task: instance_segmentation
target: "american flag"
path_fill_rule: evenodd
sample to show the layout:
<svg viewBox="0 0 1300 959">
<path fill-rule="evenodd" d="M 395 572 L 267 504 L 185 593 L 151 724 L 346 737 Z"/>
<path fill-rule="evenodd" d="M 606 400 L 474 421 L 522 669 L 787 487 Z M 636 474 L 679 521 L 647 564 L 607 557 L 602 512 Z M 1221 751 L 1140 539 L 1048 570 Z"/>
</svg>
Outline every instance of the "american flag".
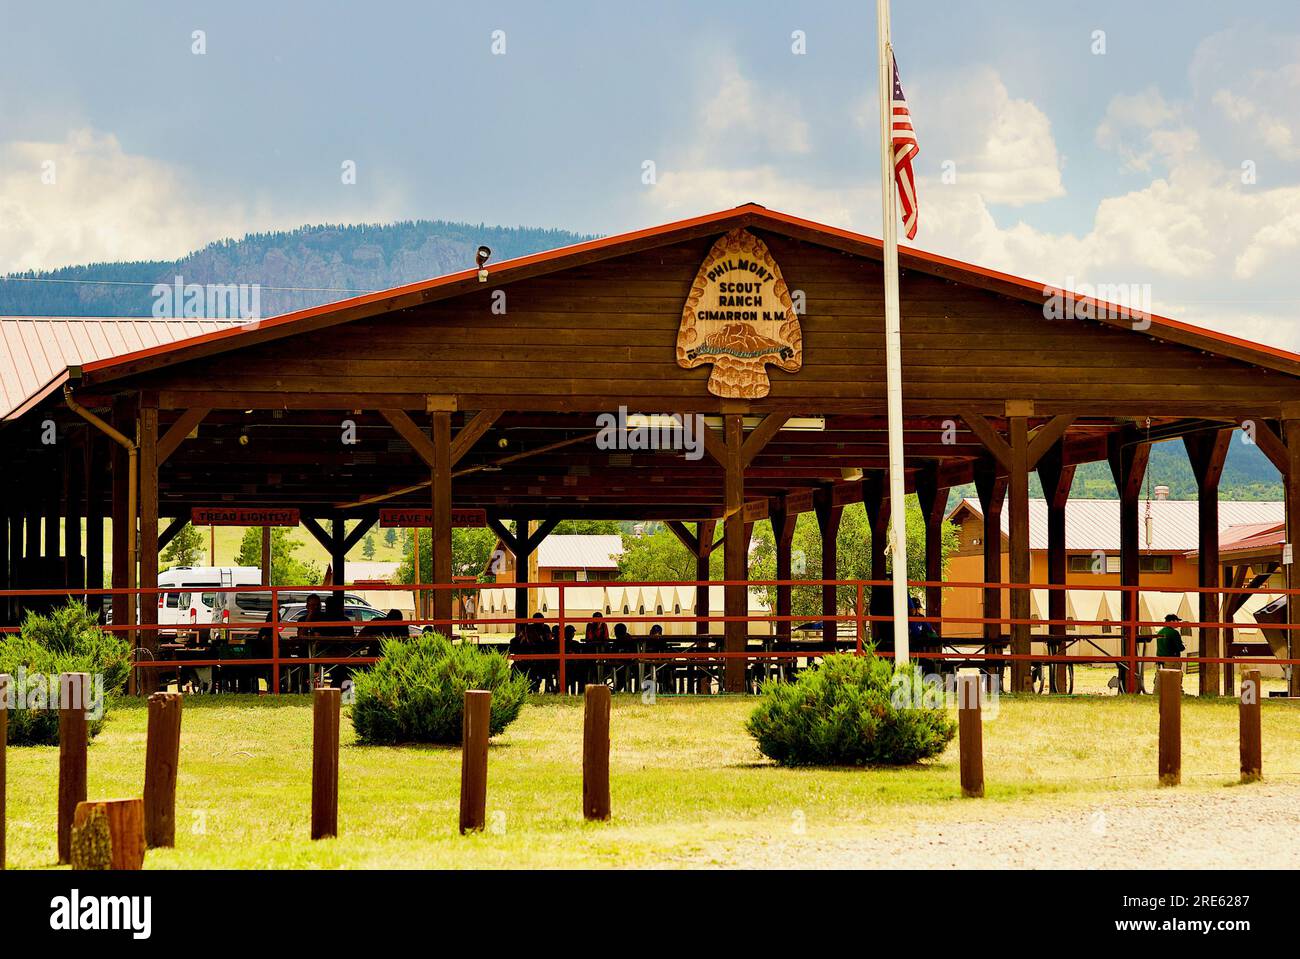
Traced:
<svg viewBox="0 0 1300 959">
<path fill-rule="evenodd" d="M 900 82 L 897 64 L 891 52 L 893 71 L 892 116 L 891 129 L 895 176 L 906 236 L 910 240 L 915 238 L 918 222 L 918 208 L 912 162 L 919 150 L 909 111 Z"/>
</svg>

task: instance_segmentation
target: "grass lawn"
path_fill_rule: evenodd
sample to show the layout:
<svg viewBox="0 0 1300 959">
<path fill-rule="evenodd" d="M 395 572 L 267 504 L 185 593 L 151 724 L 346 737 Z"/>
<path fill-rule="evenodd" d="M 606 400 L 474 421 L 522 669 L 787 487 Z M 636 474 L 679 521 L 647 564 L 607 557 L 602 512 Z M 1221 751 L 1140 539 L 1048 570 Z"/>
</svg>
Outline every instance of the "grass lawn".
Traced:
<svg viewBox="0 0 1300 959">
<path fill-rule="evenodd" d="M 457 835 L 459 751 L 440 747 L 357 747 L 344 707 L 339 840 L 309 841 L 311 711 L 306 696 L 187 698 L 178 794 L 177 849 L 150 851 L 146 867 L 458 867 L 673 866 L 720 842 L 737 839 L 834 838 L 855 830 L 887 829 L 902 816 L 942 823 L 973 814 L 986 818 L 1073 809 L 1123 794 L 1154 794 L 1157 718 L 1154 697 L 1003 698 L 984 726 L 988 798 L 981 802 L 959 798 L 955 743 L 938 762 L 908 769 L 785 770 L 763 760 L 743 728 L 753 699 L 662 697 L 652 706 L 633 696 L 615 696 L 612 723 L 613 822 L 589 825 L 580 819 L 582 702 L 575 698 L 536 698 L 490 750 L 488 832 L 467 838 Z M 9 866 L 50 867 L 55 859 L 57 749 L 9 748 Z M 1184 784 L 1179 793 L 1249 788 L 1237 786 L 1237 708 L 1234 701 L 1186 699 L 1184 706 Z M 93 798 L 139 795 L 142 783 L 146 713 L 141 703 L 120 705 L 90 750 L 89 795 Z M 1264 703 L 1265 773 L 1278 778 L 1300 774 L 1300 743 L 1291 733 L 1300 714 L 1292 703 Z"/>
</svg>

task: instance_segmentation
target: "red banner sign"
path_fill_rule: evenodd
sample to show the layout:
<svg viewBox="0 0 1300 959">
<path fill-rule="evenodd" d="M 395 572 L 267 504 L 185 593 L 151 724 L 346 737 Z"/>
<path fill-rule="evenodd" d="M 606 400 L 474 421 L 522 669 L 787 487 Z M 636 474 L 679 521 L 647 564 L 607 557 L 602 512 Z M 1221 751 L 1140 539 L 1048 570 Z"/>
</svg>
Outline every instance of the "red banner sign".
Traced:
<svg viewBox="0 0 1300 959">
<path fill-rule="evenodd" d="M 200 526 L 255 526 L 297 527 L 300 521 L 300 511 L 295 508 L 260 509 L 256 508 L 222 507 L 196 508 L 191 510 L 191 523 Z"/>
<path fill-rule="evenodd" d="M 423 508 L 403 509 L 390 508 L 379 510 L 379 525 L 384 528 L 409 528 L 414 527 L 427 528 L 432 526 L 433 512 L 431 508 Z M 451 514 L 452 527 L 472 527 L 481 528 L 487 525 L 486 512 L 482 509 L 452 509 Z"/>
</svg>

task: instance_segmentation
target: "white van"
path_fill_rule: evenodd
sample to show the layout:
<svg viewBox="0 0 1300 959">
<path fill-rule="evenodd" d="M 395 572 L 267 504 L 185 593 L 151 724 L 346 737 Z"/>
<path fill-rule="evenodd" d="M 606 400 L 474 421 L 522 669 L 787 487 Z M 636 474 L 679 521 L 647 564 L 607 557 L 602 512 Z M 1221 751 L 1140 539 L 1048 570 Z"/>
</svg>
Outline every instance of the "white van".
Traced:
<svg viewBox="0 0 1300 959">
<path fill-rule="evenodd" d="M 226 587 L 253 586 L 261 585 L 261 568 L 245 566 L 217 567 L 192 567 L 182 566 L 168 569 L 158 574 L 158 586 L 169 590 L 159 595 L 158 621 L 160 625 L 179 626 L 181 630 L 190 631 L 214 621 L 214 590 Z M 176 637 L 178 630 L 159 630 L 164 638 Z"/>
</svg>

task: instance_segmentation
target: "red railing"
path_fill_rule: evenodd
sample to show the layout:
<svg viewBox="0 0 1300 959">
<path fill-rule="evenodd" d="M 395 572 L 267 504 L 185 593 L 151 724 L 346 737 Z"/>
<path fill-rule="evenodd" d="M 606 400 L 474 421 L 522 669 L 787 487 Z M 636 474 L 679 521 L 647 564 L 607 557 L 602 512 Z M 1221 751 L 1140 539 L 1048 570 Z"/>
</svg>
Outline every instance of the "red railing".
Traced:
<svg viewBox="0 0 1300 959">
<path fill-rule="evenodd" d="M 557 689 L 566 690 L 569 662 L 651 662 L 661 660 L 709 666 L 736 659 L 760 663 L 819 658 L 840 648 L 839 624 L 853 623 L 852 649 L 860 654 L 870 641 L 870 624 L 894 622 L 892 614 L 871 614 L 864 602 L 869 588 L 891 589 L 891 580 L 799 580 L 596 582 L 437 584 L 366 584 L 362 586 L 171 586 L 88 590 L 61 588 L 0 590 L 0 607 L 28 607 L 72 597 L 93 604 L 94 598 L 158 597 L 161 603 L 168 594 L 195 593 L 207 594 L 270 593 L 272 603 L 266 620 L 107 623 L 103 629 L 130 634 L 137 649 L 173 653 L 173 658 L 135 659 L 133 670 L 270 667 L 269 692 L 281 692 L 283 670 L 305 667 L 370 665 L 375 656 L 282 655 L 285 630 L 351 630 L 383 623 L 381 628 L 433 627 L 464 640 L 481 626 L 503 626 L 506 637 L 539 620 L 530 616 L 465 616 L 359 621 L 349 620 L 280 621 L 282 594 L 317 594 L 325 601 L 331 594 L 388 592 L 413 593 L 422 598 L 448 589 L 462 598 L 487 591 L 556 590 L 557 609 L 542 617 L 547 627 L 554 621 L 560 641 L 556 649 L 539 652 L 509 650 L 512 661 L 557 663 Z M 1138 654 L 1137 645 L 1152 638 L 1137 636 L 1138 631 L 1166 626 L 1165 620 L 1119 619 L 1069 619 L 920 615 L 910 620 L 934 625 L 943 645 L 985 647 L 977 650 L 926 650 L 926 660 L 956 660 L 998 667 L 1021 660 L 1042 663 L 1116 664 L 1136 674 L 1139 663 L 1256 664 L 1295 665 L 1300 658 L 1270 656 L 1163 657 Z M 704 589 L 734 585 L 763 590 L 785 586 L 796 589 L 848 588 L 855 597 L 852 611 L 830 615 L 758 613 L 735 616 L 679 612 L 649 614 L 600 609 L 605 624 L 697 624 L 697 634 L 667 634 L 665 641 L 689 643 L 696 648 L 659 651 L 610 648 L 591 652 L 570 650 L 565 628 L 590 615 L 574 616 L 564 601 L 567 589 Z M 1051 646 L 1062 641 L 1100 638 L 1072 636 L 1069 631 L 1091 626 L 1122 630 L 1106 639 L 1123 639 L 1127 650 L 1121 655 L 1017 652 L 989 649 L 990 639 L 982 636 L 943 636 L 943 627 L 961 624 L 1058 628 L 1058 632 L 1031 634 L 1030 643 Z M 910 580 L 911 589 L 1036 590 L 1099 591 L 1134 595 L 1133 608 L 1138 609 L 1141 593 L 1290 596 L 1300 591 L 1271 587 L 1128 586 L 1117 584 L 1021 584 Z M 270 656 L 174 658 L 182 650 L 200 653 L 205 647 L 139 642 L 140 633 L 184 634 L 193 639 L 215 632 L 248 636 L 269 631 Z M 699 649 L 701 643 L 719 638 L 698 631 L 698 624 L 763 624 L 774 643 L 753 650 Z M 792 642 L 792 630 L 775 628 L 800 623 L 836 624 L 835 636 L 787 649 L 776 649 L 777 641 Z M 1180 628 L 1229 630 L 1260 629 L 1291 631 L 1292 624 L 1189 620 L 1177 622 Z M 207 644 L 209 650 L 249 644 Z M 0 633 L 17 632 L 19 625 L 0 626 Z M 360 637 L 332 637 L 355 644 Z M 646 639 L 642 633 L 629 635 L 633 641 Z M 316 643 L 331 637 L 312 636 Z M 1007 645 L 1000 633 L 997 645 Z"/>
</svg>

